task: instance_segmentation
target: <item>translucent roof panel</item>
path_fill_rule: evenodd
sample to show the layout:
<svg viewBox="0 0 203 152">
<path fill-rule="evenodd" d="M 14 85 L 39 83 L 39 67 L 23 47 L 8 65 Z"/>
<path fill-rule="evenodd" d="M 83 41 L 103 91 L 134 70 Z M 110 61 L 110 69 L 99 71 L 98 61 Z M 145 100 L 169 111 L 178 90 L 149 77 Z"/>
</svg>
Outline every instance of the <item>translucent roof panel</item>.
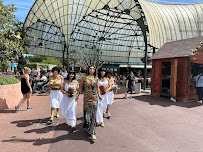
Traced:
<svg viewBox="0 0 203 152">
<path fill-rule="evenodd" d="M 203 35 L 203 18 L 202 13 L 203 7 L 203 3 L 187 5 L 168 5 L 160 4 L 143 0 L 35 0 L 35 1 L 28 14 L 24 24 L 29 34 L 37 37 L 32 42 L 29 48 L 31 54 L 35 54 L 59 57 L 65 56 L 66 58 L 67 53 L 73 58 L 77 57 L 75 51 L 81 51 L 85 54 L 91 54 L 91 50 L 84 49 L 84 45 L 90 47 L 95 46 L 102 54 L 101 61 L 112 62 L 141 62 L 140 58 L 144 57 L 145 45 L 147 43 L 148 51 L 148 56 L 152 56 L 152 47 L 160 48 L 164 43 L 181 39 L 199 36 Z"/>
<path fill-rule="evenodd" d="M 34 54 L 38 54 L 46 56 L 61 57 L 63 56 L 65 42 L 64 35 L 61 33 L 59 28 L 54 25 L 54 24 L 47 21 L 40 21 L 38 18 L 38 21 L 31 26 L 27 28 L 27 33 L 32 39 L 31 38 L 31 43 L 28 48 L 29 49 L 29 53 Z"/>
<path fill-rule="evenodd" d="M 139 58 L 140 63 L 140 58 L 144 56 L 142 52 L 141 54 L 136 53 L 136 56 L 132 56 L 131 54 L 136 52 L 141 49 L 144 53 L 145 45 L 144 40 L 142 36 L 142 32 L 136 21 L 129 15 L 121 13 L 122 11 L 114 9 L 110 9 L 106 10 L 99 10 L 95 11 L 88 15 L 84 17 L 81 21 L 76 27 L 70 38 L 69 45 L 69 52 L 76 52 L 74 51 L 80 49 L 86 46 L 90 47 L 95 45 L 97 49 L 99 49 L 102 54 L 102 61 L 115 62 L 125 62 L 136 61 L 136 58 Z M 90 52 L 83 52 L 84 54 L 88 54 Z"/>
<path fill-rule="evenodd" d="M 175 41 L 188 38 L 199 37 L 203 35 L 203 3 L 191 4 L 183 5 L 179 4 L 175 5 L 163 4 L 156 3 L 145 0 L 139 0 L 139 2 L 143 10 L 146 17 L 147 23 L 149 28 L 150 42 L 151 45 L 157 48 L 159 48 L 165 44 L 167 42 Z"/>
</svg>

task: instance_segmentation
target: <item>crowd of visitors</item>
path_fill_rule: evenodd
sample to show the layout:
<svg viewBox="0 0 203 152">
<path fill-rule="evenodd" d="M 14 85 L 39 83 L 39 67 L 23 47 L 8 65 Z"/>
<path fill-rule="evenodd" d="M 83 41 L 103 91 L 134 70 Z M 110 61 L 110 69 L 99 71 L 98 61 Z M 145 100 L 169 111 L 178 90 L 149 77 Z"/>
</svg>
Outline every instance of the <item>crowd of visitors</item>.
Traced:
<svg viewBox="0 0 203 152">
<path fill-rule="evenodd" d="M 40 79 L 44 76 L 46 76 L 48 78 L 51 76 L 53 76 L 52 69 L 48 68 L 44 68 L 42 67 L 38 69 L 34 68 L 33 67 L 30 74 L 30 78 L 33 79 Z M 13 72 L 9 71 L 8 73 L 11 75 L 13 75 L 17 78 L 21 79 L 21 76 L 25 73 L 25 69 L 21 68 L 22 69 L 16 70 Z M 64 78 L 65 80 L 68 74 L 66 70 L 67 69 L 62 69 L 60 73 L 60 76 L 61 74 Z"/>
<path fill-rule="evenodd" d="M 118 84 L 125 86 L 128 78 L 130 76 L 121 75 L 117 77 L 115 77 Z M 135 84 L 136 83 L 141 83 L 141 86 L 143 86 L 144 82 L 144 77 L 140 75 L 141 76 L 138 76 L 133 73 L 132 74 L 132 78 Z M 147 87 L 151 87 L 151 76 L 147 76 L 146 85 Z"/>
</svg>

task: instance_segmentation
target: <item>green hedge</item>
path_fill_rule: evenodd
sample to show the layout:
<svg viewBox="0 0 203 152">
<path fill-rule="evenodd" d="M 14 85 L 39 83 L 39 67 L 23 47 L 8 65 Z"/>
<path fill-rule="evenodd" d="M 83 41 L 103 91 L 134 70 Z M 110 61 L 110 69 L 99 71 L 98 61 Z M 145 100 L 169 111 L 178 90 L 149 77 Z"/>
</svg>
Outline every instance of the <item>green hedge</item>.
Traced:
<svg viewBox="0 0 203 152">
<path fill-rule="evenodd" d="M 21 81 L 18 80 L 18 79 L 13 76 L 4 74 L 1 74 L 0 77 L 0 85 L 6 85 L 11 84 L 15 84 Z"/>
<path fill-rule="evenodd" d="M 25 65 L 21 65 L 21 68 L 27 67 L 31 69 L 36 68 L 37 68 L 37 63 L 28 63 Z"/>
</svg>

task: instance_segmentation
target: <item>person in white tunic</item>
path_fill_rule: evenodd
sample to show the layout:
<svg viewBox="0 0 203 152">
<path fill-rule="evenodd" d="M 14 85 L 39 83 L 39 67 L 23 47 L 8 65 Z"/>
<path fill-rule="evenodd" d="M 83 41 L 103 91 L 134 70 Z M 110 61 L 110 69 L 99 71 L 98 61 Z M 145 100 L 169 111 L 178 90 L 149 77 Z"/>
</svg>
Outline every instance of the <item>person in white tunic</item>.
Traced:
<svg viewBox="0 0 203 152">
<path fill-rule="evenodd" d="M 107 93 L 108 101 L 107 105 L 108 103 L 107 107 L 106 112 L 108 116 L 109 119 L 111 116 L 109 109 L 109 106 L 113 104 L 114 98 L 114 94 L 113 89 L 117 88 L 116 87 L 116 82 L 115 78 L 112 77 L 113 72 L 110 70 L 109 70 L 105 73 L 107 74 L 107 78 L 109 79 L 111 87 L 111 91 L 110 89 Z"/>
<path fill-rule="evenodd" d="M 59 106 L 61 101 L 63 97 L 63 95 L 61 91 L 60 92 L 61 87 L 63 84 L 63 78 L 60 74 L 59 76 L 60 69 L 58 67 L 54 67 L 53 69 L 52 67 L 53 77 L 52 75 L 49 79 L 49 84 L 47 85 L 51 88 L 50 97 L 51 114 L 50 122 L 52 122 L 54 118 L 54 113 L 56 108 L 56 116 L 57 118 L 61 117 L 59 115 Z"/>
<path fill-rule="evenodd" d="M 97 82 L 100 90 L 102 100 L 98 99 L 97 113 L 96 118 L 97 123 L 101 123 L 101 127 L 102 127 L 106 126 L 104 125 L 103 116 L 106 111 L 108 102 L 108 98 L 106 93 L 110 90 L 108 89 L 111 89 L 111 86 L 109 81 L 105 76 L 106 73 L 105 70 L 101 69 L 99 71 L 98 78 Z"/>
<path fill-rule="evenodd" d="M 76 75 L 74 71 L 70 71 L 68 74 L 67 79 L 64 83 L 60 91 L 64 93 L 63 98 L 60 105 L 60 109 L 62 117 L 66 118 L 66 123 L 70 126 L 72 131 L 74 130 L 76 126 L 76 122 L 77 106 L 77 91 L 79 87 L 79 85 L 78 81 L 74 80 L 76 79 Z"/>
</svg>

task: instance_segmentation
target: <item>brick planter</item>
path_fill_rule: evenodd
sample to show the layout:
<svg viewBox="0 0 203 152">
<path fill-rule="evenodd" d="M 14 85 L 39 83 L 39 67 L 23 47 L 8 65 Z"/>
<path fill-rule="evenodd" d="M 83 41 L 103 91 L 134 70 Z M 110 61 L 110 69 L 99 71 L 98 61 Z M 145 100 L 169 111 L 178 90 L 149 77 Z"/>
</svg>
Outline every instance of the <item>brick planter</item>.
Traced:
<svg viewBox="0 0 203 152">
<path fill-rule="evenodd" d="M 0 110 L 9 109 L 15 107 L 23 97 L 22 93 L 21 92 L 21 83 L 16 83 L 18 84 L 4 85 L 0 85 Z"/>
</svg>

